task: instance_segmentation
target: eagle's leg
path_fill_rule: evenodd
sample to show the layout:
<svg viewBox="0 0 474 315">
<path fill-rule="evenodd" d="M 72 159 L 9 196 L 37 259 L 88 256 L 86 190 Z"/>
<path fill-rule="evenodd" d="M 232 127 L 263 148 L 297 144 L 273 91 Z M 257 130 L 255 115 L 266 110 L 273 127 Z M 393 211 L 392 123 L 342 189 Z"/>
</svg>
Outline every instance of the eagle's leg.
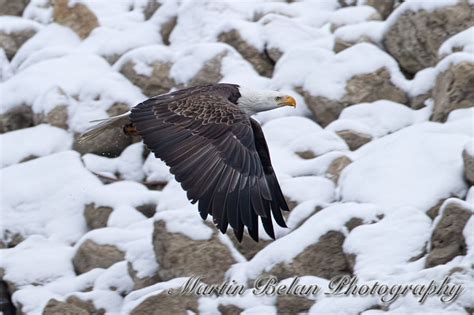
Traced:
<svg viewBox="0 0 474 315">
<path fill-rule="evenodd" d="M 132 123 L 128 124 L 123 126 L 123 131 L 126 135 L 133 136 L 139 136 L 139 134 L 136 128 Z"/>
</svg>

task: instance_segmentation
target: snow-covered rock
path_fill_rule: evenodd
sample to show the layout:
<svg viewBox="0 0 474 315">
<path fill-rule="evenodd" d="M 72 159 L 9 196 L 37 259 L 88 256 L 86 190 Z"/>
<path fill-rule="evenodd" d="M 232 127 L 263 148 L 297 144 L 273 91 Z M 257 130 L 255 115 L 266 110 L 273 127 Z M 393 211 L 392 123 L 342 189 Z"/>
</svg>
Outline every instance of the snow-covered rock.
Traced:
<svg viewBox="0 0 474 315">
<path fill-rule="evenodd" d="M 94 13 L 85 5 L 82 3 L 72 3 L 68 0 L 54 0 L 53 20 L 57 23 L 66 26 L 70 28 L 77 33 L 79 37 L 83 39 L 87 37 L 92 31 L 94 29 L 99 26 L 98 20 Z"/>
<path fill-rule="evenodd" d="M 452 65 L 443 72 L 438 75 L 433 93 L 434 106 L 432 120 L 437 121 L 445 121 L 451 111 L 456 110 L 454 109 L 473 107 L 474 86 L 470 83 L 474 82 L 474 62 L 462 62 Z"/>
<path fill-rule="evenodd" d="M 19 18 L 20 17 L 0 16 L 0 46 L 5 52 L 6 56 L 10 59 L 12 59 L 23 44 L 32 37 L 41 29 L 41 25 L 37 23 L 30 20 Z"/>
<path fill-rule="evenodd" d="M 208 226 L 201 222 L 199 222 L 200 218 L 196 211 L 191 213 L 185 210 L 183 211 L 161 212 L 155 217 L 158 221 L 155 223 L 153 235 L 153 243 L 155 255 L 158 263 L 160 267 L 158 273 L 161 279 L 168 280 L 178 277 L 190 277 L 196 275 L 202 276 L 202 282 L 210 284 L 219 283 L 224 280 L 224 274 L 229 267 L 235 262 L 235 259 L 227 246 L 220 241 L 216 231 L 214 231 Z M 187 231 L 186 226 L 194 221 L 194 231 Z M 218 260 L 219 264 L 215 265 Z M 182 231 L 185 231 L 184 236 Z"/>
<path fill-rule="evenodd" d="M 468 221 L 473 215 L 474 207 L 470 204 L 460 200 L 452 198 L 445 201 L 441 208 L 439 216 L 436 220 L 434 228 L 431 237 L 430 246 L 426 262 L 427 267 L 431 267 L 446 263 L 459 255 L 466 255 L 466 242 L 464 238 L 463 231 Z"/>
<path fill-rule="evenodd" d="M 474 10 L 474 5 L 466 1 L 449 1 L 431 1 L 427 2 L 419 1 L 413 1 L 405 2 L 396 9 L 387 21 L 387 30 L 384 37 L 384 44 L 390 54 L 399 62 L 401 67 L 408 73 L 413 74 L 425 68 L 436 65 L 438 50 L 445 40 L 453 35 L 470 27 L 474 24 L 472 17 Z"/>
</svg>

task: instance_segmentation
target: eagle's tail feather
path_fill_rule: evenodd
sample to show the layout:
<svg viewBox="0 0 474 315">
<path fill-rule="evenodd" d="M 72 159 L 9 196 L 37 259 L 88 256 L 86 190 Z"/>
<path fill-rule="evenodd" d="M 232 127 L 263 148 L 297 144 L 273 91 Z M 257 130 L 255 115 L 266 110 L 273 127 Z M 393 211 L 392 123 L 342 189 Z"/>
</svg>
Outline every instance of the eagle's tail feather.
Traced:
<svg viewBox="0 0 474 315">
<path fill-rule="evenodd" d="M 126 112 L 126 113 L 116 116 L 104 119 L 96 120 L 90 122 L 99 122 L 97 125 L 93 126 L 80 135 L 78 139 L 78 143 L 83 143 L 88 141 L 98 136 L 106 130 L 114 128 L 121 128 L 125 125 L 130 124 L 129 117 L 130 112 Z"/>
</svg>

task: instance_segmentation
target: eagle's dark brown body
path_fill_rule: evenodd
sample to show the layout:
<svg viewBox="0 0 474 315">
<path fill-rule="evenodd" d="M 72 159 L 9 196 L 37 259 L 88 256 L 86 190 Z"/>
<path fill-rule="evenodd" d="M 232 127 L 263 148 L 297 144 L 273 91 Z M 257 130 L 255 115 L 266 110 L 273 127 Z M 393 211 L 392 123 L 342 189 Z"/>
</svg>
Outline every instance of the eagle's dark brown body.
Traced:
<svg viewBox="0 0 474 315">
<path fill-rule="evenodd" d="M 204 220 L 210 214 L 220 230 L 224 233 L 230 224 L 236 236 L 241 241 L 245 225 L 252 239 L 258 241 L 258 217 L 260 217 L 265 231 L 274 239 L 273 218 L 281 226 L 286 227 L 281 211 L 288 208 L 271 164 L 269 151 L 260 125 L 238 106 L 238 101 L 241 96 L 239 86 L 230 84 L 215 84 L 211 85 L 189 88 L 151 98 L 134 107 L 129 115 L 115 118 L 108 124 L 121 124 L 124 132 L 131 135 L 140 135 L 147 147 L 170 167 L 170 171 L 186 192 L 189 200 L 193 203 L 198 202 L 199 212 Z M 85 139 L 95 136 L 93 131 L 91 135 L 85 134 Z M 107 128 L 105 121 L 100 129 Z"/>
</svg>

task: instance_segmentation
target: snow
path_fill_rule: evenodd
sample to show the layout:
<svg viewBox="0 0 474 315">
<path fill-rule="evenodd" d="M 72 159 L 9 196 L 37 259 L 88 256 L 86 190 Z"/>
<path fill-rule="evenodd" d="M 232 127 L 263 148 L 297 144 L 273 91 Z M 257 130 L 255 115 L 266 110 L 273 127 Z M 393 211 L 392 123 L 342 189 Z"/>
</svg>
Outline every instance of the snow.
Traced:
<svg viewBox="0 0 474 315">
<path fill-rule="evenodd" d="M 347 42 L 355 42 L 360 39 L 365 37 L 370 39 L 373 43 L 381 43 L 383 38 L 383 34 L 385 26 L 385 23 L 381 21 L 369 21 L 356 24 L 353 24 L 340 27 L 334 32 L 334 36 L 337 38 Z"/>
<path fill-rule="evenodd" d="M 137 143 L 130 146 L 123 151 L 119 157 L 115 158 L 108 158 L 92 154 L 86 154 L 82 158 L 86 167 L 92 172 L 114 178 L 116 174 L 119 174 L 121 179 L 140 181 L 144 179 L 144 172 L 142 171 L 143 157 L 143 143 Z"/>
<path fill-rule="evenodd" d="M 423 252 L 425 244 L 429 241 L 431 234 L 431 219 L 423 212 L 415 208 L 407 207 L 402 207 L 392 212 L 386 212 L 384 218 L 376 223 L 357 227 L 347 238 L 344 244 L 344 252 L 355 254 L 356 258 L 354 270 L 359 277 L 372 280 L 382 278 L 387 275 L 396 274 L 402 270 L 399 269 L 410 268 L 404 265 L 412 258 Z M 403 229 L 399 228 L 403 225 Z"/>
<path fill-rule="evenodd" d="M 119 56 L 131 49 L 147 45 L 160 44 L 161 40 L 159 33 L 154 25 L 148 22 L 146 23 L 137 23 L 137 25 L 127 28 L 123 30 L 105 27 L 99 27 L 93 30 L 91 34 L 84 40 L 78 48 L 79 52 L 95 53 L 105 57 L 111 57 L 115 55 Z"/>
<path fill-rule="evenodd" d="M 313 49 L 305 49 L 299 52 L 299 56 L 291 56 L 290 61 L 286 62 L 286 59 L 281 59 L 276 69 L 275 80 L 281 80 L 295 82 L 295 86 L 302 85 L 304 90 L 315 96 L 320 96 L 335 100 L 342 98 L 345 94 L 346 81 L 357 75 L 372 73 L 382 68 L 386 68 L 391 73 L 391 81 L 397 86 L 404 90 L 408 88 L 408 83 L 401 73 L 395 60 L 390 56 L 372 44 L 364 43 L 359 43 L 335 55 L 327 50 L 317 51 Z M 304 78 L 302 83 L 300 78 Z"/>
<path fill-rule="evenodd" d="M 473 27 L 454 35 L 443 43 L 440 47 L 438 51 L 438 55 L 445 55 L 453 53 L 455 50 L 460 48 L 462 52 L 467 52 L 474 53 L 474 25 Z"/>
<path fill-rule="evenodd" d="M 52 22 L 53 16 L 53 7 L 50 5 L 49 0 L 30 0 L 23 13 L 23 17 L 43 24 L 47 24 Z"/>
<path fill-rule="evenodd" d="M 53 154 L 27 162 L 14 165 L 1 169 L 0 174 L 2 188 L 2 211 L 1 232 L 9 231 L 13 233 L 19 233 L 25 236 L 37 234 L 72 243 L 81 237 L 85 232 L 85 224 L 82 212 L 84 208 L 87 192 L 98 188 L 102 185 L 97 178 L 84 169 L 78 153 L 69 151 Z M 5 185 L 14 182 L 20 177 L 21 189 L 17 189 L 17 185 Z"/>
<path fill-rule="evenodd" d="M 19 130 L 0 135 L 0 149 L 2 152 L 0 159 L 0 167 L 5 167 L 19 162 L 30 157 L 39 157 L 70 149 L 72 144 L 72 136 L 64 130 L 59 128 L 58 128 L 43 124 L 33 127 Z M 28 142 L 18 148 L 18 150 L 7 150 L 4 148 L 9 148 L 13 147 L 17 144 L 22 142 L 23 139 L 28 139 Z"/>
<path fill-rule="evenodd" d="M 164 221 L 166 226 L 167 231 L 171 233 L 178 233 L 183 235 L 193 240 L 209 240 L 212 236 L 213 230 L 203 222 L 197 210 L 198 209 L 191 209 L 189 210 L 185 210 L 165 211 L 157 213 L 154 218 L 157 221 Z M 193 229 L 189 229 L 189 226 L 193 226 Z"/>
<path fill-rule="evenodd" d="M 445 125 L 427 122 L 406 128 L 375 141 L 370 142 L 350 157 L 354 160 L 343 172 L 339 182 L 341 187 L 341 196 L 343 200 L 375 203 L 387 208 L 395 208 L 403 206 L 411 206 L 426 212 L 437 200 L 454 195 L 462 194 L 466 189 L 463 177 L 463 166 L 461 153 L 465 144 L 473 134 L 472 128 L 464 129 L 464 125 L 461 120 L 461 124 L 449 123 Z M 464 120 L 468 124 L 469 118 Z M 431 176 L 436 172 L 436 177 Z"/>
<path fill-rule="evenodd" d="M 42 285 L 56 280 L 62 277 L 73 276 L 74 272 L 71 260 L 73 252 L 71 247 L 61 242 L 51 240 L 39 235 L 35 235 L 28 238 L 24 241 L 14 248 L 6 249 L 1 251 L 2 257 L 0 265 L 5 271 L 4 279 L 13 283 L 18 287 L 21 287 L 30 284 Z M 33 260 L 29 257 L 36 257 Z"/>
<path fill-rule="evenodd" d="M 173 53 L 167 47 L 159 45 L 150 45 L 138 48 L 137 48 L 130 51 L 125 54 L 114 64 L 113 68 L 118 71 L 123 68 L 124 65 L 129 62 L 133 62 L 134 66 L 134 70 L 139 74 L 147 76 L 150 76 L 153 70 L 151 66 L 153 62 L 157 61 L 164 62 L 164 63 L 173 61 Z"/>
<path fill-rule="evenodd" d="M 365 222 L 369 222 L 376 219 L 377 211 L 374 205 L 369 204 L 347 203 L 335 203 L 330 206 L 318 212 L 312 216 L 306 221 L 296 230 L 279 239 L 278 242 L 271 243 L 261 250 L 248 262 L 234 264 L 227 273 L 228 279 L 235 280 L 239 283 L 246 283 L 248 280 L 257 278 L 262 272 L 269 271 L 276 265 L 281 262 L 289 262 L 307 247 L 317 242 L 320 237 L 330 230 L 339 231 L 346 235 L 348 229 L 343 225 L 353 217 L 360 218 Z M 287 249 L 282 253 L 281 248 Z"/>
<path fill-rule="evenodd" d="M 12 67 L 17 70 L 21 70 L 26 68 L 26 64 L 32 64 L 49 59 L 52 57 L 60 57 L 66 54 L 80 43 L 80 38 L 71 29 L 54 23 L 43 28 L 22 46 L 15 55 L 12 61 Z M 28 60 L 33 58 L 35 62 Z"/>
<path fill-rule="evenodd" d="M 0 32 L 2 33 L 9 34 L 17 32 L 28 31 L 32 30 L 37 31 L 41 29 L 42 25 L 33 21 L 19 17 L 11 16 L 0 16 Z"/>
<path fill-rule="evenodd" d="M 417 123 L 429 120 L 431 113 L 430 107 L 426 107 L 419 110 L 414 110 L 404 105 L 394 102 L 386 100 L 381 100 L 370 103 L 364 103 L 358 104 L 345 108 L 340 114 L 339 119 L 328 125 L 325 129 L 335 132 L 345 130 L 352 130 L 371 135 L 373 137 L 381 137 Z"/>
<path fill-rule="evenodd" d="M 351 6 L 337 10 L 332 16 L 330 20 L 335 26 L 338 26 L 350 24 L 354 24 L 366 21 L 378 13 L 376 9 L 370 6 L 360 5 L 362 6 Z"/>
</svg>

